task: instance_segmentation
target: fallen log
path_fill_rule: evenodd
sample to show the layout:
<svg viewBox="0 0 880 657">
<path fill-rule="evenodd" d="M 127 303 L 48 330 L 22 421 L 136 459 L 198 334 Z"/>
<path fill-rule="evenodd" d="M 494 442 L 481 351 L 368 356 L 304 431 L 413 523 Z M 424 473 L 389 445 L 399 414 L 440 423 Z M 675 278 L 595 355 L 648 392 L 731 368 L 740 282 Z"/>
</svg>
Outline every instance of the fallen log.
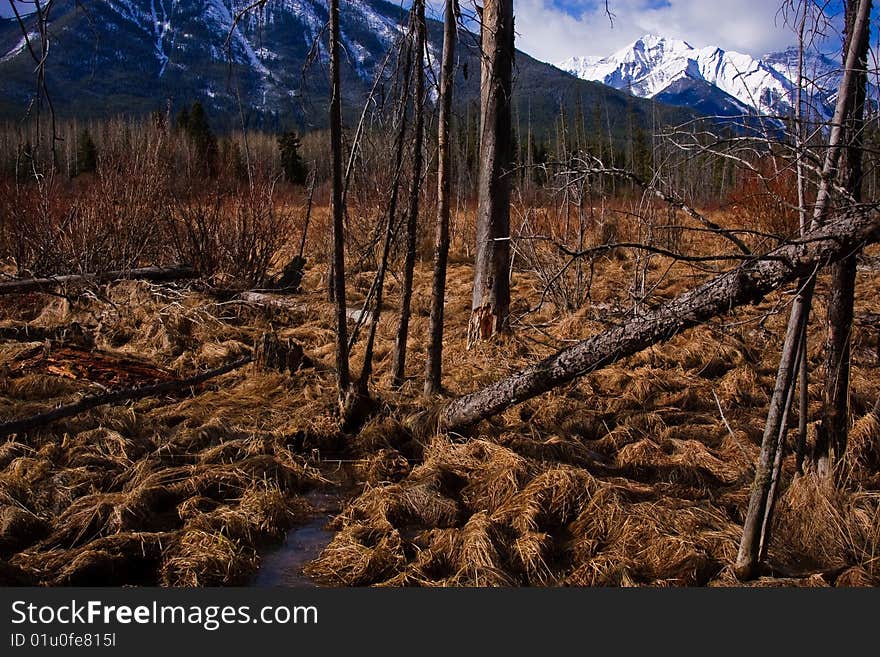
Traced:
<svg viewBox="0 0 880 657">
<path fill-rule="evenodd" d="M 43 371 L 74 380 L 84 380 L 107 387 L 131 387 L 146 381 L 154 383 L 180 380 L 173 373 L 157 367 L 152 363 L 129 356 L 70 346 L 54 346 L 38 345 L 35 349 L 17 357 L 9 365 L 9 371 L 21 374 L 36 371 Z"/>
<path fill-rule="evenodd" d="M 267 307 L 283 311 L 302 312 L 307 311 L 307 305 L 282 296 L 275 296 L 261 292 L 251 291 L 247 291 L 239 294 L 238 299 L 247 304 L 263 307 Z"/>
<path fill-rule="evenodd" d="M 64 418 L 70 417 L 99 406 L 144 398 L 183 390 L 245 366 L 253 360 L 252 356 L 245 356 L 235 361 L 182 380 L 166 381 L 119 390 L 107 393 L 86 396 L 74 403 L 61 406 L 49 411 L 21 419 L 0 423 L 0 438 L 34 429 Z"/>
<path fill-rule="evenodd" d="M 779 247 L 767 254 L 745 261 L 739 266 L 668 302 L 656 310 L 568 347 L 533 365 L 479 390 L 451 401 L 440 411 L 438 425 L 441 430 L 454 431 L 463 430 L 508 408 L 657 344 L 667 341 L 682 331 L 697 326 L 738 306 L 758 303 L 768 294 L 784 285 L 814 272 L 816 268 L 841 259 L 880 239 L 880 218 L 876 212 L 855 208 L 836 221 L 808 233 L 796 241 Z"/>
<path fill-rule="evenodd" d="M 94 329 L 75 322 L 66 325 L 51 327 L 41 327 L 25 325 L 0 327 L 0 341 L 33 342 L 42 342 L 47 341 L 68 344 L 73 344 L 84 347 L 94 347 Z"/>
<path fill-rule="evenodd" d="M 163 282 L 193 278 L 197 275 L 195 270 L 187 266 L 177 266 L 173 267 L 149 267 L 93 273 L 64 275 L 7 281 L 0 282 L 0 296 L 47 290 L 71 284 L 102 283 L 118 280 L 146 280 L 156 282 Z"/>
</svg>

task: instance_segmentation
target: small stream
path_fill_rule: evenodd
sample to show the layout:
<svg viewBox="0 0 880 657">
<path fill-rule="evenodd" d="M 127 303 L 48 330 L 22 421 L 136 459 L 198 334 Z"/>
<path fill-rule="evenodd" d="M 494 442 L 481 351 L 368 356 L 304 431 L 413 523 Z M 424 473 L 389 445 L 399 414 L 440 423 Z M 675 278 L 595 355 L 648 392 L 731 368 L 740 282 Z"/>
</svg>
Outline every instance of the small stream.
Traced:
<svg viewBox="0 0 880 657">
<path fill-rule="evenodd" d="M 314 587 L 318 585 L 301 571 L 305 565 L 319 556 L 321 552 L 332 540 L 335 533 L 327 528 L 328 522 L 341 511 L 345 496 L 336 491 L 311 491 L 304 496 L 315 510 L 311 519 L 289 531 L 282 545 L 262 555 L 261 566 L 249 585 L 256 587 Z"/>
</svg>

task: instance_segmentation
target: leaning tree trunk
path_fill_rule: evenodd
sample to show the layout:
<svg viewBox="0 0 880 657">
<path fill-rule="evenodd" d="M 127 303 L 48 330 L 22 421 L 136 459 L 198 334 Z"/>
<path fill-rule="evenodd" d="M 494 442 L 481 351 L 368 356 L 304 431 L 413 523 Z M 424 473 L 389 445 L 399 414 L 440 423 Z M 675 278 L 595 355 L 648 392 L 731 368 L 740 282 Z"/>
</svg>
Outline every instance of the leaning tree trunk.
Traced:
<svg viewBox="0 0 880 657">
<path fill-rule="evenodd" d="M 481 128 L 475 268 L 472 313 L 468 329 L 468 343 L 469 347 L 504 330 L 507 325 L 510 299 L 509 276 L 510 233 L 509 228 L 510 198 L 510 171 L 512 167 L 511 118 L 512 67 L 514 52 L 514 37 L 513 0 L 486 0 L 482 13 Z"/>
<path fill-rule="evenodd" d="M 806 272 L 800 286 L 801 290 L 793 304 L 788 324 L 774 391 L 771 398 L 760 452 L 734 571 L 740 579 L 750 579 L 756 575 L 764 543 L 769 540 L 773 505 L 770 497 L 773 487 L 774 469 L 780 444 L 781 427 L 785 419 L 784 410 L 797 365 L 794 360 L 799 350 L 796 343 L 806 329 L 815 283 L 816 271 Z M 814 209 L 811 229 L 815 229 L 823 225 L 829 209 L 832 181 L 835 177 L 843 145 L 843 124 L 853 103 L 854 75 L 862 42 L 868 39 L 867 30 L 871 0 L 861 0 L 847 53 L 844 75 L 840 83 L 831 132 Z"/>
<path fill-rule="evenodd" d="M 431 313 L 429 321 L 429 343 L 426 362 L 425 396 L 440 393 L 441 387 L 445 294 L 449 241 L 449 226 L 451 191 L 450 187 L 451 171 L 450 127 L 454 82 L 454 61 L 457 32 L 457 0 L 446 0 L 443 49 L 440 80 L 438 135 L 438 197 L 435 242 Z"/>
<path fill-rule="evenodd" d="M 340 409 L 344 416 L 349 397 L 350 379 L 347 328 L 345 271 L 344 256 L 344 210 L 342 202 L 342 123 L 341 112 L 339 0 L 330 0 L 329 6 L 330 20 L 330 59 L 331 81 L 330 119 L 332 174 L 332 205 L 333 259 L 330 277 L 336 306 L 336 361 L 338 398 Z"/>
<path fill-rule="evenodd" d="M 425 91 L 424 55 L 426 38 L 425 7 L 424 0 L 415 0 L 413 7 L 416 33 L 415 48 L 415 97 L 414 106 L 415 118 L 412 175 L 410 186 L 406 238 L 406 247 L 399 323 L 393 356 L 392 373 L 392 386 L 401 386 L 404 380 L 414 272 L 416 256 L 419 203 L 423 163 Z"/>
<path fill-rule="evenodd" d="M 477 391 L 450 402 L 440 411 L 438 423 L 440 430 L 462 431 L 513 406 L 669 339 L 684 330 L 700 325 L 741 305 L 760 302 L 766 295 L 786 284 L 807 276 L 821 265 L 839 260 L 854 250 L 880 240 L 880 222 L 876 213 L 856 208 L 836 221 L 808 232 L 802 240 L 781 246 L 763 257 L 756 257 L 731 270 L 668 302 L 659 308 L 621 326 L 613 328 L 564 349 L 538 363 Z"/>
<path fill-rule="evenodd" d="M 375 340 L 383 303 L 384 283 L 395 235 L 397 231 L 397 211 L 401 179 L 403 171 L 403 164 L 407 127 L 410 80 L 412 72 L 412 45 L 408 39 L 405 45 L 404 77 L 396 115 L 398 127 L 394 143 L 394 159 L 392 185 L 387 212 L 386 230 L 378 269 L 370 292 L 374 298 L 373 307 L 370 317 L 370 325 L 364 351 L 364 362 L 356 387 L 357 393 L 361 400 L 368 398 L 369 380 L 372 374 L 372 362 Z M 411 37 L 411 32 L 406 36 Z"/>
<path fill-rule="evenodd" d="M 832 267 L 827 312 L 828 328 L 824 369 L 823 408 L 822 420 L 818 427 L 814 458 L 814 464 L 818 475 L 829 476 L 835 464 L 841 460 L 846 450 L 848 430 L 848 399 L 850 375 L 850 349 L 854 304 L 857 253 L 853 253 Z M 856 202 L 860 202 L 862 194 L 862 149 L 867 76 L 868 39 L 862 39 L 857 54 L 857 69 L 854 73 L 853 90 L 853 101 L 844 124 L 844 142 L 846 146 L 842 153 L 838 176 L 840 184 Z M 853 38 L 858 8 L 854 2 L 848 2 L 846 9 L 846 42 L 848 47 Z"/>
</svg>

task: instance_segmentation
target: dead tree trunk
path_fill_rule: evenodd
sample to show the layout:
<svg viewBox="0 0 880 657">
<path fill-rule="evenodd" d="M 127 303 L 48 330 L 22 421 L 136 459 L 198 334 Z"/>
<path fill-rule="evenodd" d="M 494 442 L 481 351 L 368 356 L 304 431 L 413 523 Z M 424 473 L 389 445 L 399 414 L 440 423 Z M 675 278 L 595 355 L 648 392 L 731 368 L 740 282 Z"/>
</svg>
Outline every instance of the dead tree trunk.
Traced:
<svg viewBox="0 0 880 657">
<path fill-rule="evenodd" d="M 481 127 L 475 271 L 472 311 L 468 331 L 468 343 L 469 347 L 506 329 L 510 302 L 509 276 L 510 238 L 509 224 L 510 202 L 510 171 L 512 167 L 511 126 L 512 65 L 514 53 L 513 0 L 486 0 L 482 14 Z"/>
<path fill-rule="evenodd" d="M 332 214 L 333 236 L 333 259 L 330 277 L 332 290 L 336 306 L 336 361 L 339 410 L 344 414 L 348 403 L 350 384 L 349 356 L 347 332 L 344 230 L 344 210 L 342 202 L 342 130 L 340 68 L 341 64 L 340 45 L 339 0 L 329 0 L 330 24 L 330 55 L 331 85 L 330 118 L 332 173 Z"/>
<path fill-rule="evenodd" d="M 449 226 L 451 191 L 450 187 L 451 177 L 450 128 L 454 82 L 454 59 L 456 46 L 458 9 L 456 0 L 446 0 L 443 49 L 440 80 L 438 135 L 438 198 L 435 241 L 431 312 L 429 323 L 429 342 L 426 364 L 425 396 L 439 393 L 441 388 L 445 293 L 449 242 Z"/>
<path fill-rule="evenodd" d="M 810 310 L 816 270 L 807 273 L 801 283 L 801 290 L 794 302 L 789 319 L 775 387 L 770 403 L 758 462 L 734 571 L 740 579 L 750 579 L 756 575 L 762 549 L 762 542 L 769 540 L 772 513 L 767 513 L 772 507 L 771 493 L 776 455 L 780 447 L 780 428 L 784 418 L 783 410 L 789 395 L 789 389 L 794 383 L 795 358 L 799 350 L 797 344 L 806 328 Z M 832 181 L 835 177 L 842 149 L 843 124 L 853 101 L 852 93 L 854 76 L 861 41 L 866 40 L 870 0 L 861 0 L 853 31 L 855 38 L 851 39 L 847 52 L 845 72 L 839 88 L 831 132 L 822 171 L 822 176 L 815 203 L 811 228 L 815 229 L 822 226 L 828 214 Z"/>
<path fill-rule="evenodd" d="M 599 334 L 562 350 L 538 363 L 473 393 L 461 397 L 444 406 L 439 417 L 439 428 L 449 431 L 461 431 L 478 422 L 502 412 L 506 409 L 636 353 L 650 346 L 667 341 L 680 332 L 698 325 L 747 303 L 758 303 L 764 296 L 786 284 L 808 275 L 821 265 L 839 260 L 855 249 L 880 240 L 880 221 L 875 213 L 855 208 L 835 222 L 811 231 L 802 239 L 782 246 L 763 256 L 757 256 L 734 269 L 718 276 L 637 319 Z"/>
<path fill-rule="evenodd" d="M 817 429 L 817 438 L 813 461 L 818 474 L 828 476 L 844 454 L 847 446 L 848 424 L 848 399 L 850 375 L 850 345 L 853 319 L 857 253 L 853 253 L 831 267 L 830 291 L 827 308 L 828 328 L 824 369 L 823 410 L 822 420 Z M 859 41 L 852 93 L 853 101 L 844 124 L 844 141 L 846 145 L 842 153 L 838 179 L 841 185 L 857 203 L 862 199 L 862 157 L 864 110 L 866 96 L 868 39 Z M 847 52 L 854 35 L 858 6 L 854 1 L 846 5 L 846 34 Z M 868 0 L 869 10 L 872 3 Z"/>
<path fill-rule="evenodd" d="M 398 127 L 394 143 L 393 176 L 387 215 L 385 236 L 378 269 L 369 296 L 373 296 L 373 308 L 370 317 L 370 325 L 365 347 L 364 363 L 356 387 L 358 396 L 364 401 L 368 398 L 369 380 L 372 374 L 372 362 L 375 340 L 382 308 L 384 292 L 384 283 L 395 235 L 397 231 L 397 210 L 401 180 L 403 169 L 408 116 L 409 88 L 412 71 L 412 45 L 408 39 L 405 45 L 404 76 L 396 115 Z M 411 37 L 411 32 L 406 36 Z"/>
<path fill-rule="evenodd" d="M 154 282 L 163 282 L 194 278 L 198 273 L 189 266 L 176 266 L 174 267 L 147 267 L 124 270 L 82 274 L 75 274 L 16 280 L 0 282 L 0 296 L 14 294 L 19 294 L 49 290 L 73 284 L 104 283 L 119 280 L 146 280 Z"/>
<path fill-rule="evenodd" d="M 808 229 L 809 213 L 806 200 L 804 161 L 805 140 L 804 105 L 803 101 L 804 87 L 805 41 L 808 14 L 806 0 L 801 4 L 801 14 L 798 26 L 798 69 L 795 116 L 796 173 L 798 201 L 799 226 L 801 237 Z M 807 331 L 802 331 L 802 342 L 800 349 L 799 374 L 798 435 L 796 452 L 797 472 L 802 473 L 806 447 L 809 404 L 809 384 Z"/>
<path fill-rule="evenodd" d="M 166 394 L 174 393 L 189 389 L 207 381 L 245 366 L 253 360 L 252 356 L 244 356 L 238 360 L 184 379 L 167 381 L 119 390 L 112 392 L 85 396 L 76 402 L 66 405 L 59 406 L 49 411 L 25 418 L 0 423 L 0 438 L 4 438 L 12 434 L 20 434 L 46 425 L 57 420 L 74 416 L 98 406 L 136 400 Z"/>
<path fill-rule="evenodd" d="M 412 174 L 410 186 L 407 220 L 406 244 L 399 325 L 394 349 L 392 369 L 392 386 L 401 386 L 404 380 L 414 272 L 416 256 L 419 201 L 422 180 L 423 158 L 425 91 L 424 57 L 426 38 L 425 7 L 424 0 L 415 0 L 413 7 L 415 23 L 415 98 L 414 107 L 415 117 Z"/>
</svg>

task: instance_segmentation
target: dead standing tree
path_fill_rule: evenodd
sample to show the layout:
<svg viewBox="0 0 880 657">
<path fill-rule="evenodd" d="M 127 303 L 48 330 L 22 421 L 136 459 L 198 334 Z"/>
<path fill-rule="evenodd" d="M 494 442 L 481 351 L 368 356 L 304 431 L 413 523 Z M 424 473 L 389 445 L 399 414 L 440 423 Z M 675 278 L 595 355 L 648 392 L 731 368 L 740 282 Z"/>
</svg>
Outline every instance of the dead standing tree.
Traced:
<svg viewBox="0 0 880 657">
<path fill-rule="evenodd" d="M 412 175 L 410 185 L 405 249 L 405 256 L 399 325 L 393 354 L 392 377 L 392 385 L 396 387 L 402 385 L 405 375 L 405 368 L 417 243 L 417 236 L 420 192 L 422 180 L 425 109 L 425 77 L 424 62 L 426 39 L 425 5 L 424 0 L 415 0 L 411 9 L 415 23 L 414 69 L 415 85 L 414 111 L 415 116 L 413 153 L 412 158 Z"/>
<path fill-rule="evenodd" d="M 506 329 L 510 302 L 509 260 L 510 256 L 510 172 L 512 167 L 511 120 L 512 68 L 514 53 L 514 21 L 512 0 L 487 0 L 482 11 L 480 160 L 473 301 L 467 341 L 469 347 Z"/>
<path fill-rule="evenodd" d="M 734 570 L 740 579 L 750 579 L 756 575 L 759 563 L 768 543 L 772 521 L 773 503 L 782 456 L 776 453 L 784 448 L 783 433 L 804 332 L 806 328 L 818 266 L 813 272 L 805 272 L 798 286 L 799 292 L 792 305 L 774 390 L 769 406 L 760 455 L 752 488 L 737 559 Z M 843 127 L 854 101 L 855 75 L 863 42 L 868 39 L 870 0 L 860 0 L 851 32 L 844 73 L 840 85 L 819 187 L 815 202 L 811 228 L 815 230 L 824 226 L 830 209 L 831 189 L 843 147 Z"/>
<path fill-rule="evenodd" d="M 848 429 L 848 401 L 850 374 L 850 347 L 854 307 L 857 253 L 853 253 L 833 266 L 830 271 L 830 292 L 827 307 L 827 332 L 822 422 L 818 426 L 813 462 L 818 473 L 825 476 L 830 474 L 835 463 L 839 463 L 846 450 Z M 838 171 L 838 183 L 858 203 L 862 198 L 862 178 L 863 136 L 867 78 L 868 38 L 861 38 L 856 49 L 856 68 L 853 72 L 852 90 L 853 100 L 844 120 L 843 133 L 844 146 Z M 859 7 L 857 2 L 851 1 L 846 4 L 846 31 L 844 52 L 848 54 L 855 32 Z M 867 4 L 869 13 L 873 2 L 868 0 Z"/>
<path fill-rule="evenodd" d="M 413 49 L 412 38 L 416 22 L 414 5 L 410 15 L 410 22 L 403 48 L 404 60 L 402 84 L 396 112 L 396 131 L 393 148 L 393 173 L 390 196 L 386 213 L 385 234 L 377 272 L 368 295 L 368 301 L 372 299 L 373 308 L 370 314 L 370 324 L 367 336 L 363 366 L 356 385 L 357 396 L 363 404 L 369 399 L 369 381 L 372 374 L 372 363 L 375 340 L 383 304 L 384 286 L 393 244 L 398 230 L 398 206 L 401 183 L 404 171 L 404 154 L 406 141 L 411 78 L 413 70 Z"/>
<path fill-rule="evenodd" d="M 35 107 L 35 117 L 38 146 L 42 146 L 41 108 L 44 101 L 48 107 L 51 133 L 50 138 L 50 147 L 52 158 L 52 171 L 59 170 L 57 143 L 62 140 L 58 132 L 55 109 L 48 89 L 47 78 L 47 65 L 53 33 L 50 27 L 50 17 L 56 0 L 35 0 L 28 3 L 31 15 L 22 16 L 20 9 L 24 3 L 19 3 L 14 0 L 7 0 L 9 6 L 21 32 L 23 43 L 35 64 L 36 84 L 36 92 L 28 111 Z M 32 25 L 28 26 L 27 21 L 31 21 Z M 31 162 L 33 168 L 36 162 Z"/>
<path fill-rule="evenodd" d="M 451 165 L 450 128 L 454 83 L 454 61 L 456 47 L 458 7 L 456 0 L 446 0 L 443 49 L 440 78 L 438 136 L 438 175 L 437 186 L 438 192 L 431 313 L 429 323 L 429 341 L 426 364 L 425 395 L 438 394 L 441 389 L 443 334 L 446 278 L 450 236 L 449 230 L 451 191 L 450 186 L 452 169 Z"/>
<path fill-rule="evenodd" d="M 329 0 L 330 26 L 330 67 L 331 81 L 330 122 L 332 181 L 332 215 L 333 253 L 332 274 L 336 316 L 336 358 L 338 401 L 341 413 L 345 417 L 350 398 L 350 379 L 346 305 L 344 223 L 342 160 L 342 120 L 341 116 L 340 43 L 339 0 Z"/>
</svg>

